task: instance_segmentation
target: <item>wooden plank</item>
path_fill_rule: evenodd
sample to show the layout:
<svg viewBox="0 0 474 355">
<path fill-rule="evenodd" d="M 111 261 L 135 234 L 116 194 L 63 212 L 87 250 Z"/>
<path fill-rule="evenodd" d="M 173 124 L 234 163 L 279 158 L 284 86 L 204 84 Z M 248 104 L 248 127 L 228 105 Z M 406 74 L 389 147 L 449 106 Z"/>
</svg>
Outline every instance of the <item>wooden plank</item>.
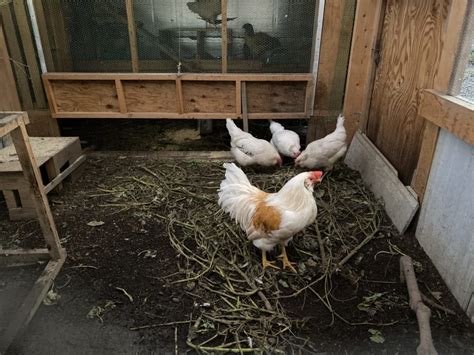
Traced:
<svg viewBox="0 0 474 355">
<path fill-rule="evenodd" d="M 222 21 L 221 26 L 221 47 L 222 73 L 227 73 L 228 69 L 228 39 L 227 16 L 227 0 L 221 0 L 221 17 Z"/>
<path fill-rule="evenodd" d="M 4 354 L 10 345 L 21 333 L 26 327 L 36 312 L 50 288 L 54 280 L 64 263 L 66 254 L 63 248 L 61 251 L 61 257 L 57 260 L 51 260 L 37 280 L 18 310 L 15 314 L 14 318 L 10 323 L 8 327 L 0 337 L 0 352 Z"/>
<path fill-rule="evenodd" d="M 129 152 L 131 153 L 126 155 L 133 159 L 144 159 L 142 158 L 151 159 L 175 159 L 184 160 L 188 159 L 193 160 L 199 159 L 206 160 L 227 160 L 233 157 L 229 150 L 225 151 L 153 151 L 133 152 Z M 112 159 L 119 156 L 123 155 L 123 152 L 117 151 L 92 151 L 89 155 L 95 158 L 101 158 Z"/>
<path fill-rule="evenodd" d="M 116 94 L 115 81 L 102 81 L 51 81 L 52 89 L 57 107 L 57 113 L 62 112 L 120 112 L 118 99 Z"/>
<path fill-rule="evenodd" d="M 17 89 L 15 80 L 10 61 L 10 57 L 8 51 L 7 45 L 5 39 L 3 29 L 0 22 L 0 92 L 2 93 L 0 96 L 0 111 L 16 111 L 21 110 L 21 106 L 19 98 L 17 93 Z"/>
<path fill-rule="evenodd" d="M 21 53 L 20 42 L 18 38 L 10 7 L 9 5 L 0 6 L 1 12 L 1 17 L 10 54 L 13 61 L 15 74 L 22 105 L 24 109 L 33 109 L 33 104 L 32 93 L 30 89 L 27 71 L 25 69 L 26 64 Z"/>
<path fill-rule="evenodd" d="M 164 112 L 131 112 L 124 114 L 117 112 L 61 112 L 56 114 L 52 114 L 52 117 L 58 119 L 82 119 L 86 118 L 97 119 L 216 119 L 235 118 L 233 119 L 241 118 L 241 115 L 237 115 L 236 113 L 215 113 L 199 112 L 181 113 L 172 112 L 168 113 Z M 305 113 L 287 114 L 285 113 L 283 117 L 281 114 L 272 114 L 278 116 L 278 118 L 286 117 L 287 118 L 304 118 L 306 117 Z M 262 114 L 254 114 L 258 116 Z M 262 119 L 265 117 L 257 117 Z"/>
<path fill-rule="evenodd" d="M 44 190 L 47 195 L 50 191 L 51 191 L 57 186 L 67 177 L 83 163 L 85 162 L 86 158 L 83 154 L 82 156 L 81 156 L 77 159 L 67 168 L 62 172 L 57 175 L 49 184 L 45 186 Z"/>
<path fill-rule="evenodd" d="M 28 181 L 30 196 L 34 199 L 37 215 L 44 238 L 49 247 L 50 253 L 53 260 L 57 260 L 61 258 L 61 246 L 55 224 L 41 180 L 41 176 L 30 144 L 25 125 L 21 122 L 18 128 L 12 131 L 11 134 L 22 170 L 26 181 Z"/>
<path fill-rule="evenodd" d="M 432 90 L 422 90 L 421 97 L 418 111 L 419 115 L 439 127 L 445 129 L 462 140 L 469 144 L 474 145 L 474 104 L 468 102 L 453 96 L 444 95 L 439 92 Z"/>
<path fill-rule="evenodd" d="M 248 112 L 247 95 L 246 86 L 246 82 L 242 82 L 241 92 L 242 100 L 241 99 L 242 107 L 243 131 L 244 130 L 245 132 L 249 132 Z"/>
<path fill-rule="evenodd" d="M 467 0 L 459 0 L 451 3 L 449 15 L 443 35 L 443 47 L 432 87 L 437 90 L 447 92 L 452 82 L 453 76 L 456 74 L 454 70 L 462 36 L 463 35 L 464 25 L 470 12 L 469 5 Z M 410 184 L 422 200 L 423 198 L 430 172 L 439 133 L 439 128 L 431 122 L 425 122 L 425 126 L 423 132 L 423 139 L 421 145 L 416 167 Z"/>
<path fill-rule="evenodd" d="M 295 81 L 299 82 L 312 80 L 312 74 L 291 73 L 271 74 L 251 74 L 229 73 L 225 74 L 215 73 L 185 73 L 178 76 L 180 79 L 188 81 L 234 81 L 238 80 L 245 81 L 265 81 L 269 82 L 282 81 Z M 128 73 L 74 73 L 70 72 L 64 73 L 56 72 L 58 73 L 47 73 L 42 76 L 50 81 L 59 80 L 99 80 L 97 81 L 121 79 L 122 80 L 177 80 L 178 74 L 156 73 L 138 73 L 134 74 Z"/>
<path fill-rule="evenodd" d="M 331 118 L 332 123 L 318 116 L 314 112 L 308 123 L 307 143 L 317 139 L 321 138 L 334 130 L 336 117 L 342 112 L 343 101 L 349 55 L 351 43 L 351 37 L 353 26 L 355 5 L 355 1 L 335 0 L 325 2 L 324 16 L 316 87 L 316 93 L 313 110 L 337 110 L 340 112 Z"/>
<path fill-rule="evenodd" d="M 34 0 L 33 3 L 35 9 L 36 19 L 40 35 L 46 66 L 48 71 L 55 71 L 53 56 L 48 33 L 48 29 L 43 5 L 43 0 Z"/>
<path fill-rule="evenodd" d="M 398 178 L 396 170 L 385 158 L 371 142 L 367 137 L 357 131 L 352 141 L 345 159 L 345 163 L 352 169 L 359 171 L 365 183 L 377 198 L 383 199 L 385 209 L 388 215 L 399 232 L 403 234 L 409 226 L 417 211 L 419 206 L 417 198 L 411 188 L 403 185 Z"/>
<path fill-rule="evenodd" d="M 60 0 L 50 0 L 43 3 L 43 4 L 48 6 L 49 10 L 53 39 L 53 43 L 50 45 L 54 48 L 55 69 L 59 71 L 68 71 L 73 70 L 73 68 L 70 50 L 70 40 L 68 36 L 68 31 L 63 12 L 63 7 L 68 5 Z"/>
<path fill-rule="evenodd" d="M 305 95 L 304 110 L 307 114 L 309 118 L 310 114 L 310 110 L 312 109 L 313 104 L 312 99 L 313 87 L 313 83 L 312 81 L 308 81 L 306 87 Z"/>
<path fill-rule="evenodd" d="M 127 107 L 125 95 L 123 85 L 121 80 L 119 79 L 115 79 L 115 84 L 117 93 L 117 97 L 119 105 L 119 109 L 121 113 L 126 113 L 127 111 Z"/>
<path fill-rule="evenodd" d="M 60 136 L 60 132 L 57 120 L 52 118 L 51 113 L 47 108 L 43 110 L 28 110 L 28 115 L 30 119 L 30 123 L 27 127 L 27 129 L 29 136 L 38 137 L 56 137 Z"/>
<path fill-rule="evenodd" d="M 8 134 L 19 126 L 20 122 L 19 114 L 15 113 L 11 113 L 3 117 L 0 117 L 0 137 L 2 137 Z"/>
<path fill-rule="evenodd" d="M 206 113 L 221 112 L 223 116 L 228 113 L 236 113 L 236 88 L 234 82 L 226 82 L 182 81 L 183 100 L 185 113 Z"/>
<path fill-rule="evenodd" d="M 48 249 L 17 249 L 13 250 L 3 249 L 0 252 L 0 266 L 15 266 L 36 263 L 40 261 L 46 261 L 50 259 L 50 255 Z"/>
<path fill-rule="evenodd" d="M 246 86 L 248 106 L 249 113 L 267 113 L 271 112 L 275 113 L 282 112 L 305 112 L 306 91 L 307 81 L 301 82 L 286 82 L 282 83 L 276 82 L 246 82 Z"/>
<path fill-rule="evenodd" d="M 179 114 L 183 114 L 184 110 L 184 102 L 182 84 L 182 80 L 179 78 L 177 78 L 176 81 L 176 98 L 177 110 Z"/>
<path fill-rule="evenodd" d="M 236 82 L 236 104 L 237 114 L 241 114 L 242 112 L 242 81 L 238 80 Z"/>
<path fill-rule="evenodd" d="M 56 113 L 58 112 L 58 108 L 54 93 L 52 88 L 51 81 L 46 78 L 44 74 L 43 76 L 43 81 L 50 109 L 52 113 Z"/>
<path fill-rule="evenodd" d="M 138 54 L 137 45 L 136 26 L 135 22 L 133 4 L 133 0 L 126 0 L 126 6 L 127 20 L 129 40 L 130 49 L 132 65 L 132 69 L 134 73 L 139 72 L 139 67 Z"/>
<path fill-rule="evenodd" d="M 28 67 L 29 75 L 32 85 L 37 108 L 46 108 L 46 102 L 41 79 L 41 74 L 36 57 L 35 47 L 29 25 L 25 3 L 23 0 L 13 0 L 14 9 L 22 44 Z"/>
<path fill-rule="evenodd" d="M 178 113 L 177 104 L 177 95 L 176 84 L 174 80 L 160 81 L 162 80 L 154 82 L 148 81 L 121 81 L 123 86 L 124 94 L 126 102 L 126 109 L 130 112 L 163 112 L 167 113 L 172 112 Z"/>
<path fill-rule="evenodd" d="M 381 44 L 381 60 L 376 73 L 369 117 L 367 135 L 395 167 L 399 171 L 400 179 L 406 184 L 411 181 L 417 163 L 421 145 L 420 137 L 424 127 L 424 121 L 417 114 L 419 88 L 432 88 L 439 65 L 444 43 L 444 32 L 451 4 L 451 0 L 424 0 L 416 3 L 408 0 L 395 1 L 389 0 L 386 7 Z"/>
<path fill-rule="evenodd" d="M 376 66 L 376 61 L 378 54 L 377 41 L 380 31 L 384 9 L 383 4 L 384 0 L 366 0 L 364 1 L 357 1 L 350 58 L 347 79 L 344 104 L 344 115 L 346 119 L 345 127 L 350 141 L 355 132 L 360 127 L 365 132 L 365 123 L 368 117 L 374 74 Z"/>
</svg>

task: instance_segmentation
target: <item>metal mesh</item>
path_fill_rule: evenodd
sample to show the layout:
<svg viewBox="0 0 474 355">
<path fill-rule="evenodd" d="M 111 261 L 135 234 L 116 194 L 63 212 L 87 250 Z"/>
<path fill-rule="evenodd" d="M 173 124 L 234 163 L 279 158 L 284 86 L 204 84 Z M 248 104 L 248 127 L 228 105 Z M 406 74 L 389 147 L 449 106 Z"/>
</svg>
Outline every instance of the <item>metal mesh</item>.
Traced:
<svg viewBox="0 0 474 355">
<path fill-rule="evenodd" d="M 230 72 L 310 72 L 317 0 L 228 0 L 228 67 Z M 181 61 L 181 72 L 222 72 L 221 43 L 221 0 L 134 0 L 133 5 L 139 68 L 139 72 L 176 72 Z M 62 66 L 63 70 L 83 72 L 132 72 L 131 53 L 125 0 L 43 0 L 49 28 L 54 35 L 56 45 L 60 47 L 61 31 L 63 31 L 67 50 L 56 52 L 57 61 L 68 63 L 69 67 Z M 60 58 L 69 55 L 70 59 Z"/>
<path fill-rule="evenodd" d="M 229 0 L 228 7 L 228 26 L 232 34 L 232 48 L 229 63 L 230 71 L 239 72 L 245 71 L 266 72 L 309 72 L 311 67 L 313 35 L 316 24 L 315 17 L 317 0 Z"/>
</svg>

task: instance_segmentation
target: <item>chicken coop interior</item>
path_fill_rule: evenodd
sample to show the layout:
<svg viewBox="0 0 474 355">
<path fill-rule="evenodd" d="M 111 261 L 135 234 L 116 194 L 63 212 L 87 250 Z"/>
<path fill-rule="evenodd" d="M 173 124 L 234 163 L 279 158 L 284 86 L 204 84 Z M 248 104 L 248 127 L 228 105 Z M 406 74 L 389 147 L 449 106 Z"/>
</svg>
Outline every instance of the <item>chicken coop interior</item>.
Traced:
<svg viewBox="0 0 474 355">
<path fill-rule="evenodd" d="M 474 0 L 0 0 L 0 354 L 207 353 L 305 354 L 328 353 L 474 354 Z"/>
</svg>

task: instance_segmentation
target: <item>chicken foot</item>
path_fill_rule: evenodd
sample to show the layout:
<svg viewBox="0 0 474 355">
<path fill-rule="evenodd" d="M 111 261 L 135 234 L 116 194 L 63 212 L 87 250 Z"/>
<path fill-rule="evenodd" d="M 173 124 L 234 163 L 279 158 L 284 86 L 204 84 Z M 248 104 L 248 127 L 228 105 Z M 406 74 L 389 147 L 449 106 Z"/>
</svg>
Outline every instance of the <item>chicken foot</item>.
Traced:
<svg viewBox="0 0 474 355">
<path fill-rule="evenodd" d="M 274 266 L 274 262 L 271 262 L 267 260 L 266 251 L 264 250 L 262 250 L 262 263 L 263 269 L 268 268 L 266 267 L 271 267 L 277 269 L 279 269 L 280 268 L 275 265 Z"/>
<path fill-rule="evenodd" d="M 287 269 L 289 269 L 295 273 L 297 273 L 297 270 L 294 268 L 293 263 L 292 264 L 289 260 L 286 252 L 286 248 L 284 244 L 282 244 L 281 243 L 282 253 L 277 257 L 282 258 L 283 265 L 283 269 L 289 268 Z"/>
</svg>

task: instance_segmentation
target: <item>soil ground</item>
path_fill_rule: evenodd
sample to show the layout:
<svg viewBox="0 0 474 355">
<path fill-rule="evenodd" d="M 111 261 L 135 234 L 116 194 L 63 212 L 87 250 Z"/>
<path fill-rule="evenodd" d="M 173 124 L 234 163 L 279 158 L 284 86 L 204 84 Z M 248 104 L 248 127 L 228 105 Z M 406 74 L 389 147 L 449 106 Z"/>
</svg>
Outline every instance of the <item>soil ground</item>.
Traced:
<svg viewBox="0 0 474 355">
<path fill-rule="evenodd" d="M 180 352 L 185 351 L 189 323 L 133 331 L 129 329 L 146 324 L 188 321 L 193 313 L 193 301 L 185 287 L 171 285 L 167 276 L 178 272 L 177 253 L 170 244 L 163 222 L 156 219 L 144 225 L 136 215 L 126 212 L 115 212 L 102 206 L 110 202 L 110 198 L 97 196 L 99 189 L 107 188 L 115 179 L 136 174 L 137 165 L 155 168 L 160 164 L 154 157 L 130 158 L 131 153 L 121 152 L 87 158 L 85 173 L 76 184 L 67 183 L 60 195 L 50 194 L 49 200 L 62 241 L 68 253 L 68 258 L 55 283 L 54 289 L 61 297 L 56 305 L 42 305 L 19 342 L 10 349 L 11 354 L 73 354 L 134 353 L 143 352 L 174 353 L 176 345 Z M 405 286 L 399 283 L 398 256 L 379 252 L 387 250 L 387 239 L 375 240 L 361 250 L 361 256 L 351 261 L 364 271 L 364 282 L 352 283 L 342 276 L 333 277 L 332 301 L 339 313 L 352 322 L 372 320 L 387 324 L 396 321 L 392 326 L 349 325 L 338 319 L 331 325 L 330 313 L 317 299 L 309 297 L 294 298 L 283 305 L 293 316 L 310 319 L 298 331 L 298 336 L 311 339 L 315 352 L 379 354 L 415 353 L 419 335 L 415 316 L 408 306 Z M 402 236 L 391 236 L 390 241 L 418 262 L 418 279 L 422 292 L 439 297 L 442 304 L 455 312 L 453 316 L 433 308 L 432 330 L 436 348 L 442 354 L 474 354 L 474 328 L 457 304 L 434 267 L 411 233 Z M 227 140 L 224 134 L 216 140 L 216 135 L 200 145 L 189 132 L 181 134 L 160 132 L 133 124 L 125 136 L 115 135 L 115 139 L 101 141 L 82 136 L 93 145 L 112 150 L 125 149 L 127 137 L 133 142 L 129 146 L 136 150 L 145 150 L 143 132 L 152 135 L 156 132 L 157 150 L 163 149 L 163 140 L 170 139 L 170 145 L 192 150 L 204 147 L 221 150 Z M 43 247 L 37 221 L 9 222 L 5 203 L 0 196 L 0 247 L 5 248 L 20 247 L 24 248 Z M 38 269 L 0 269 L 0 311 L 4 310 L 7 300 L 19 299 Z M 358 307 L 367 295 L 376 293 L 393 295 L 394 302 L 381 304 L 375 315 L 370 316 Z M 374 328 L 380 331 L 385 341 L 381 344 L 370 341 L 369 329 Z M 192 139 L 178 143 L 172 141 L 183 135 Z M 104 225 L 93 227 L 86 223 L 100 220 Z M 190 129 L 188 123 L 182 123 L 181 129 Z M 123 290 L 129 292 L 134 301 Z"/>
</svg>

